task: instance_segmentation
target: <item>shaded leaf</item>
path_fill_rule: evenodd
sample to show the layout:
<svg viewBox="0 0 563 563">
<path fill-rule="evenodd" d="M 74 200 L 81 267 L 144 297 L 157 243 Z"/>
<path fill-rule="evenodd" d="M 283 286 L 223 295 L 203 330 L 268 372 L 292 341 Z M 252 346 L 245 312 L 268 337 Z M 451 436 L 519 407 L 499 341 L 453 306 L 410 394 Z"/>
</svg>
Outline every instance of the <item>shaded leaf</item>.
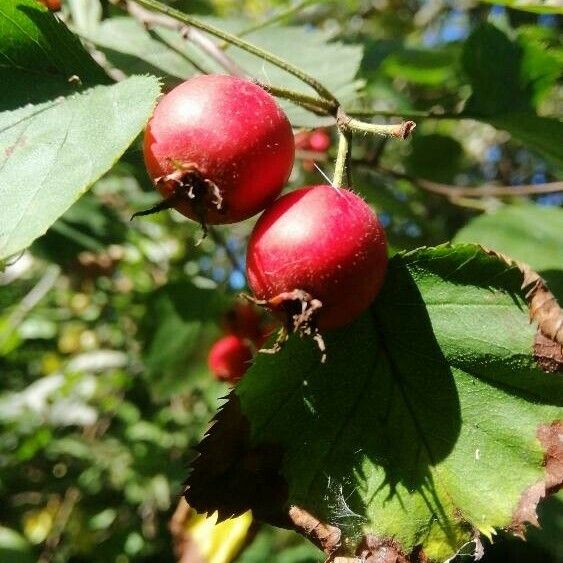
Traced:
<svg viewBox="0 0 563 563">
<path fill-rule="evenodd" d="M 463 67 L 468 75 L 472 88 L 472 94 L 466 105 L 465 111 L 473 115 L 485 115 L 489 116 L 511 112 L 524 112 L 532 110 L 531 99 L 533 92 L 533 84 L 521 74 L 522 50 L 519 45 L 511 41 L 502 31 L 490 24 L 481 24 L 470 36 L 465 43 L 462 57 Z"/>
<path fill-rule="evenodd" d="M 449 136 L 435 133 L 430 135 L 418 134 L 413 137 L 411 144 L 411 152 L 408 157 L 406 162 L 409 173 L 414 176 L 425 178 L 439 182 L 451 182 L 459 169 L 461 159 L 463 155 L 463 147 L 458 141 Z"/>
<path fill-rule="evenodd" d="M 523 519 L 533 517 L 536 502 L 560 475 L 550 449 L 561 427 L 550 424 L 563 413 L 563 380 L 538 369 L 531 355 L 535 330 L 530 324 L 522 290 L 523 274 L 515 267 L 473 245 L 440 246 L 393 257 L 384 288 L 372 308 L 352 325 L 326 334 L 328 361 L 323 365 L 313 344 L 293 338 L 277 357 L 260 356 L 235 391 L 202 444 L 188 483 L 187 499 L 199 510 L 219 510 L 224 517 L 251 507 L 259 517 L 288 525 L 291 506 L 301 507 L 320 522 L 339 528 L 342 534 L 339 545 L 332 545 L 335 554 L 382 557 L 385 552 L 395 554 L 397 561 L 446 560 L 468 543 L 478 532 L 490 537 L 496 527 L 520 528 Z"/>
<path fill-rule="evenodd" d="M 126 227 L 114 210 L 104 205 L 96 198 L 87 194 L 76 202 L 59 220 L 55 222 L 46 234 L 35 242 L 33 246 L 33 252 L 56 263 L 63 265 L 71 265 L 81 251 L 104 252 L 109 245 L 121 243 L 125 240 Z"/>
<path fill-rule="evenodd" d="M 148 377 L 155 380 L 155 389 L 160 393 L 167 396 L 175 392 L 177 386 L 182 386 L 189 367 L 187 360 L 192 357 L 200 344 L 204 325 L 207 322 L 216 320 L 221 312 L 228 308 L 228 299 L 218 291 L 200 289 L 187 281 L 168 284 L 153 294 L 148 302 L 148 312 L 145 318 L 143 330 L 145 339 L 144 356 Z"/>
<path fill-rule="evenodd" d="M 555 65 L 560 69 L 560 63 L 548 55 L 540 54 L 538 45 L 528 42 L 522 36 L 521 43 L 510 40 L 502 31 L 490 24 L 481 24 L 471 35 L 465 43 L 462 58 L 463 67 L 468 75 L 472 89 L 472 94 L 466 104 L 463 114 L 487 122 L 500 129 L 506 129 L 514 137 L 539 152 L 559 167 L 563 167 L 563 147 L 555 140 L 563 137 L 563 124 L 557 118 L 541 117 L 534 114 L 534 106 L 557 79 L 558 71 L 554 72 Z"/>
<path fill-rule="evenodd" d="M 71 94 L 84 87 L 102 83 L 109 84 L 110 80 L 84 49 L 77 37 L 70 32 L 64 24 L 38 2 L 34 0 L 0 0 L 0 79 L 2 83 L 2 95 L 0 99 L 0 111 L 17 108 L 28 103 L 36 103 L 51 100 L 58 96 Z"/>
</svg>

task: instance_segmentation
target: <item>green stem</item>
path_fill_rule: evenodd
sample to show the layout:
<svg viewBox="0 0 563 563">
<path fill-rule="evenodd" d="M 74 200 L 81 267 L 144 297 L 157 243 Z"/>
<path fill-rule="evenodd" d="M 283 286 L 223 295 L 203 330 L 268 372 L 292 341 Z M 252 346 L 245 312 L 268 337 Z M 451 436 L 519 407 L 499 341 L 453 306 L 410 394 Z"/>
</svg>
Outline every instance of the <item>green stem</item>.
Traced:
<svg viewBox="0 0 563 563">
<path fill-rule="evenodd" d="M 381 135 L 387 137 L 393 137 L 401 139 L 407 139 L 416 125 L 413 121 L 408 121 L 397 124 L 376 124 L 364 122 L 348 116 L 341 118 L 345 127 L 353 131 Z"/>
<path fill-rule="evenodd" d="M 267 84 L 257 81 L 255 81 L 260 87 L 274 96 L 283 98 L 291 101 L 317 113 L 324 115 L 333 115 L 333 108 L 332 104 L 324 99 L 318 97 L 310 96 L 306 94 L 285 88 Z"/>
<path fill-rule="evenodd" d="M 400 111 L 378 110 L 367 110 L 350 108 L 352 109 L 346 110 L 346 114 L 350 116 L 361 117 L 367 118 L 368 117 L 374 117 L 378 116 L 383 117 L 400 117 L 408 119 L 460 119 L 464 117 L 460 114 L 450 113 L 439 114 L 415 110 Z"/>
<path fill-rule="evenodd" d="M 338 150 L 336 160 L 332 185 L 337 188 L 342 186 L 345 173 L 349 157 L 350 143 L 350 133 L 339 128 L 338 131 L 339 137 Z"/>
<path fill-rule="evenodd" d="M 329 90 L 314 78 L 280 57 L 256 46 L 234 35 L 230 34 L 192 17 L 178 10 L 171 8 L 157 0 L 134 0 L 139 4 L 145 7 L 167 15 L 183 23 L 206 32 L 259 57 L 260 58 L 282 69 L 296 77 L 312 88 L 323 98 L 332 104 L 333 109 L 338 107 L 338 100 Z"/>
</svg>

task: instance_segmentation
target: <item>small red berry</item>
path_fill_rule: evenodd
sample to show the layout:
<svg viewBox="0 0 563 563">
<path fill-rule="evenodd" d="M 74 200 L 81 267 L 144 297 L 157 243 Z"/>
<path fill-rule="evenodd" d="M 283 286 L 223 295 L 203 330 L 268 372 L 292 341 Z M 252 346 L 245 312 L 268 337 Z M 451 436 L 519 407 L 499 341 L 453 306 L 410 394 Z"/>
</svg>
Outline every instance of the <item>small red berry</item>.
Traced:
<svg viewBox="0 0 563 563">
<path fill-rule="evenodd" d="M 326 152 L 330 148 L 331 144 L 331 139 L 327 132 L 321 129 L 317 129 L 310 134 L 309 141 L 309 145 L 311 150 L 318 152 Z"/>
<path fill-rule="evenodd" d="M 239 302 L 234 305 L 226 314 L 222 322 L 225 332 L 231 333 L 241 337 L 253 340 L 260 337 L 262 333 L 261 321 L 262 317 L 256 306 L 248 302 Z"/>
<path fill-rule="evenodd" d="M 39 0 L 42 4 L 46 6 L 49 10 L 54 11 L 59 11 L 61 8 L 61 0 Z"/>
<path fill-rule="evenodd" d="M 252 359 L 252 351 L 250 345 L 243 339 L 235 335 L 228 335 L 219 339 L 212 347 L 208 356 L 208 367 L 217 379 L 233 383 L 239 380 L 245 373 L 250 366 L 250 362 Z"/>
<path fill-rule="evenodd" d="M 247 264 L 248 282 L 257 299 L 269 302 L 270 307 L 282 317 L 290 315 L 295 320 L 303 303 L 294 303 L 302 299 L 295 290 L 306 293 L 308 301 L 316 310 L 316 329 L 331 329 L 349 323 L 370 305 L 380 289 L 386 272 L 387 257 L 385 232 L 376 215 L 362 199 L 347 189 L 338 189 L 325 185 L 300 188 L 280 198 L 262 214 L 253 231 L 248 245 Z"/>
<path fill-rule="evenodd" d="M 173 206 L 184 215 L 203 224 L 221 224 L 237 222 L 250 217 L 262 210 L 275 199 L 288 179 L 294 161 L 294 140 L 290 122 L 273 97 L 257 85 L 244 79 L 222 75 L 202 75 L 190 79 L 175 88 L 162 98 L 148 124 L 144 139 L 144 157 L 148 172 L 167 203 L 156 207 L 152 211 Z"/>
<path fill-rule="evenodd" d="M 311 131 L 299 131 L 295 136 L 294 140 L 296 149 L 306 150 L 310 149 L 310 141 Z"/>
</svg>

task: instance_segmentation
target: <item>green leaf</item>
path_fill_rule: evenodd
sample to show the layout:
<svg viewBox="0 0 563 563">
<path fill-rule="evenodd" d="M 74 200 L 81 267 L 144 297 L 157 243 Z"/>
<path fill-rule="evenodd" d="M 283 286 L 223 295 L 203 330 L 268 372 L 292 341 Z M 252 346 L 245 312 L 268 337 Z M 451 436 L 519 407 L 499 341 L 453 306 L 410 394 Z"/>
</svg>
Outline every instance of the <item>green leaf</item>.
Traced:
<svg viewBox="0 0 563 563">
<path fill-rule="evenodd" d="M 331 40 L 331 36 L 323 31 L 302 27 L 275 27 L 258 30 L 248 34 L 245 39 L 280 56 L 312 75 L 335 94 L 343 104 L 355 99 L 359 83 L 355 78 L 360 66 L 364 50 L 361 45 L 350 45 Z M 231 57 L 253 76 L 264 83 L 281 86 L 314 95 L 314 91 L 290 74 L 236 47 L 230 47 L 227 52 Z M 319 117 L 289 102 L 280 101 L 293 125 L 315 127 L 333 123 L 334 119 Z M 220 22 L 216 25 L 224 28 L 224 22 Z"/>
<path fill-rule="evenodd" d="M 277 356 L 261 355 L 229 399 L 207 437 L 198 448 L 201 453 L 188 480 L 187 501 L 199 511 L 219 509 L 224 517 L 251 507 L 257 517 L 289 526 L 288 507 L 297 506 L 341 531 L 339 554 L 351 556 L 368 542 L 363 555 L 381 556 L 399 551 L 415 560 L 444 561 L 470 542 L 477 531 L 490 537 L 496 528 L 520 525 L 535 509 L 535 498 L 526 492 L 543 488 L 545 447 L 538 438 L 538 429 L 559 429 L 549 425 L 563 414 L 563 380 L 541 371 L 532 358 L 534 331 L 521 290 L 522 272 L 474 245 L 444 245 L 393 257 L 384 287 L 371 310 L 351 325 L 324 335 L 329 359 L 322 365 L 314 344 L 293 338 Z M 309 517 L 310 536 L 327 530 Z M 336 547 L 325 535 L 325 547 Z"/>
<path fill-rule="evenodd" d="M 539 46 L 522 36 L 519 42 L 510 40 L 502 31 L 490 24 L 482 24 L 473 32 L 464 45 L 462 61 L 472 87 L 472 94 L 466 104 L 464 115 L 485 121 L 500 129 L 505 129 L 515 138 L 537 151 L 559 167 L 563 167 L 563 146 L 555 140 L 563 137 L 563 125 L 559 119 L 555 118 L 537 116 L 534 112 L 534 106 L 551 87 L 557 78 L 560 65 L 558 59 L 545 54 L 540 54 Z"/>
<path fill-rule="evenodd" d="M 557 141 L 563 138 L 563 122 L 556 118 L 545 117 L 541 117 L 531 113 L 510 113 L 493 117 L 487 118 L 487 122 L 499 129 L 503 129 L 509 132 L 513 137 L 545 157 L 559 169 L 563 169 L 563 143 Z"/>
<path fill-rule="evenodd" d="M 142 129 L 152 110 L 159 91 L 157 79 L 151 77 L 134 77 L 112 86 L 100 86 L 54 101 L 0 113 L 0 195 L 7 204 L 0 211 L 0 258 L 14 254 L 24 249 L 35 239 L 44 233 L 58 217 L 116 162 Z"/>
<path fill-rule="evenodd" d="M 536 32 L 542 28 L 532 26 L 531 27 L 520 29 L 517 42 L 521 47 L 523 51 L 523 55 L 521 63 L 521 72 L 533 85 L 534 92 L 532 102 L 535 107 L 551 92 L 554 85 L 560 77 L 563 60 L 563 50 L 559 47 L 552 44 L 556 41 L 549 41 L 547 37 L 542 37 L 541 34 Z"/>
<path fill-rule="evenodd" d="M 408 172 L 415 177 L 420 177 L 439 182 L 443 182 L 447 183 L 452 181 L 455 175 L 459 170 L 461 159 L 463 155 L 463 147 L 458 141 L 449 136 L 436 133 L 426 135 L 418 134 L 413 137 L 411 144 L 411 152 L 408 157 L 406 162 Z"/>
<path fill-rule="evenodd" d="M 0 560 L 4 563 L 32 563 L 36 560 L 34 556 L 31 544 L 21 535 L 17 531 L 0 525 Z"/>
<path fill-rule="evenodd" d="M 97 46 L 106 56 L 110 63 L 128 74 L 150 73 L 163 76 L 171 86 L 177 84 L 195 74 L 203 72 L 210 73 L 220 73 L 225 71 L 217 63 L 205 55 L 190 42 L 185 39 L 177 32 L 157 26 L 149 30 L 130 17 L 115 17 L 106 20 L 88 33 L 82 32 L 83 36 Z"/>
<path fill-rule="evenodd" d="M 521 74 L 522 50 L 519 45 L 511 41 L 502 31 L 490 24 L 482 24 L 473 31 L 465 43 L 462 58 L 463 66 L 469 78 L 472 88 L 472 94 L 466 105 L 465 111 L 470 114 L 488 116 L 511 112 L 521 112 L 532 111 L 531 99 L 533 92 L 533 85 Z"/>
<path fill-rule="evenodd" d="M 146 342 L 144 349 L 144 361 L 147 368 L 147 376 L 159 383 L 152 387 L 161 395 L 168 396 L 180 387 L 184 387 L 187 380 L 187 375 L 194 353 L 200 348 L 204 324 L 209 321 L 216 321 L 220 313 L 227 309 L 227 298 L 218 291 L 201 289 L 188 282 L 177 282 L 166 285 L 154 294 L 150 299 L 144 325 L 144 335 Z"/>
<path fill-rule="evenodd" d="M 76 37 L 66 28 L 64 24 L 35 0 L 0 0 L 0 80 L 2 84 L 2 95 L 0 99 L 0 111 L 17 108 L 28 103 L 38 103 L 78 91 L 83 87 L 103 83 L 107 84 L 111 81 L 89 55 Z"/>
<path fill-rule="evenodd" d="M 563 298 L 563 246 L 562 242 L 563 224 L 563 209 L 549 208 L 531 204 L 506 206 L 494 213 L 479 216 L 458 232 L 454 242 L 469 242 L 481 244 L 528 264 L 546 279 L 550 288 L 559 298 Z"/>
<path fill-rule="evenodd" d="M 411 49 L 397 51 L 388 56 L 382 64 L 382 71 L 391 78 L 401 78 L 409 82 L 429 86 L 445 86 L 447 82 L 455 78 L 456 71 L 455 64 L 457 62 L 456 55 L 452 50 L 443 49 L 439 50 L 421 49 Z"/>
<path fill-rule="evenodd" d="M 156 26 L 147 30 L 131 18 L 121 17 L 107 20 L 85 36 L 104 52 L 112 64 L 128 73 L 149 72 L 163 76 L 173 83 L 199 72 L 226 72 L 215 61 L 181 37 L 180 33 Z M 302 27 L 284 27 L 280 26 L 257 30 L 246 35 L 245 39 L 280 56 L 311 74 L 338 96 L 342 102 L 354 100 L 359 83 L 355 80 L 363 55 L 363 48 L 359 45 L 346 45 L 332 40 L 332 36 L 324 31 Z M 294 76 L 236 47 L 230 46 L 225 52 L 248 73 L 262 82 L 294 89 L 311 94 L 316 94 Z M 294 125 L 313 127 L 334 123 L 333 118 L 321 118 L 289 102 L 281 100 L 281 104 Z M 242 20 L 228 20 L 206 17 L 205 21 L 226 31 L 236 34 L 250 24 Z"/>
<path fill-rule="evenodd" d="M 558 1 L 542 0 L 535 1 L 525 0 L 482 0 L 485 2 L 496 5 L 502 5 L 517 10 L 527 11 L 532 13 L 563 14 L 563 8 Z"/>
<path fill-rule="evenodd" d="M 506 206 L 494 213 L 479 216 L 458 232 L 455 238 L 455 242 L 465 242 L 478 243 L 508 255 L 515 259 L 525 262 L 536 270 L 541 271 L 547 269 L 563 267 L 563 247 L 562 243 L 563 229 L 563 209 L 551 207 L 543 207 L 532 204 Z"/>
</svg>

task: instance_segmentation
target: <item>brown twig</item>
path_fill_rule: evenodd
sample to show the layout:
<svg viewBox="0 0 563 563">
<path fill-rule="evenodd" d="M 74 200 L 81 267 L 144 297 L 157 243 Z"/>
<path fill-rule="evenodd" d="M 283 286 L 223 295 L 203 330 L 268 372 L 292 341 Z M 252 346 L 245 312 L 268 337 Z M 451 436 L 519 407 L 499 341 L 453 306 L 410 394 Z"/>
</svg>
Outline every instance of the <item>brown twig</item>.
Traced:
<svg viewBox="0 0 563 563">
<path fill-rule="evenodd" d="M 38 563 L 50 563 L 54 558 L 63 533 L 75 507 L 79 501 L 81 496 L 80 491 L 75 487 L 69 487 L 66 492 L 63 500 L 56 514 L 51 532 L 45 543 L 45 547 L 38 560 Z"/>
<path fill-rule="evenodd" d="M 155 26 L 163 27 L 177 31 L 187 40 L 193 44 L 215 61 L 229 73 L 234 76 L 245 77 L 248 75 L 237 64 L 234 60 L 225 53 L 213 40 L 197 29 L 182 23 L 169 16 L 151 11 L 130 0 L 126 0 L 125 5 L 128 13 L 147 28 L 151 28 Z"/>
<path fill-rule="evenodd" d="M 376 171 L 396 178 L 408 180 L 422 189 L 433 194 L 444 196 L 455 202 L 471 199 L 490 197 L 504 197 L 528 195 L 536 195 L 563 192 L 563 181 L 551 182 L 540 184 L 532 184 L 513 186 L 507 186 L 485 185 L 474 187 L 459 186 L 431 181 L 387 168 L 379 165 L 371 157 L 367 159 L 352 159 L 352 163 L 361 166 L 368 167 Z M 303 160 L 325 161 L 329 159 L 328 153 L 297 149 L 295 158 Z M 378 158 L 377 151 L 374 156 Z"/>
<path fill-rule="evenodd" d="M 410 181 L 422 189 L 429 192 L 451 198 L 475 198 L 530 195 L 563 192 L 563 181 L 539 184 L 510 186 L 484 185 L 476 187 L 466 187 L 447 184 L 432 181 L 425 179 L 414 177 L 410 175 L 379 166 L 378 170 L 383 173 L 398 178 Z"/>
</svg>

